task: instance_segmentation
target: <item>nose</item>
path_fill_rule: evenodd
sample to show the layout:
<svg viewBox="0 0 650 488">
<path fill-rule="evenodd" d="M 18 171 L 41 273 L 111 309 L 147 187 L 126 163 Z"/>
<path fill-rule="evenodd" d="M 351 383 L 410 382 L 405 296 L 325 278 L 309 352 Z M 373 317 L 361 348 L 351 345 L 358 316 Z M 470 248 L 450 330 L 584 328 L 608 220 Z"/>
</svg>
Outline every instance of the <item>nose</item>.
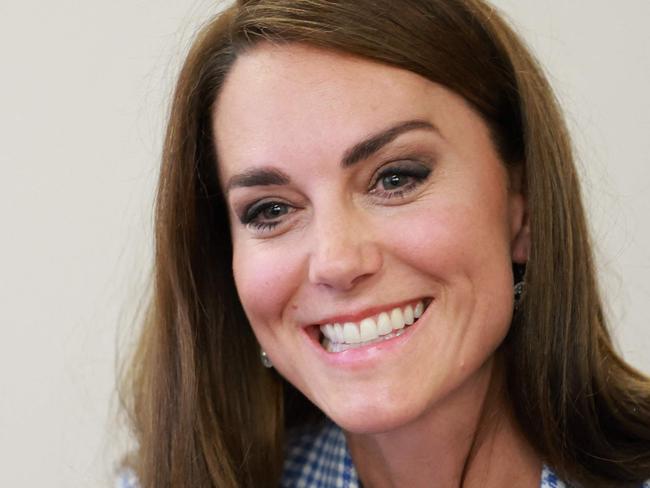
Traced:
<svg viewBox="0 0 650 488">
<path fill-rule="evenodd" d="M 380 245 L 373 237 L 371 229 L 359 219 L 344 212 L 337 212 L 333 215 L 318 217 L 314 225 L 313 243 L 309 263 L 309 279 L 311 283 L 340 291 L 348 291 L 380 270 L 383 262 Z"/>
</svg>

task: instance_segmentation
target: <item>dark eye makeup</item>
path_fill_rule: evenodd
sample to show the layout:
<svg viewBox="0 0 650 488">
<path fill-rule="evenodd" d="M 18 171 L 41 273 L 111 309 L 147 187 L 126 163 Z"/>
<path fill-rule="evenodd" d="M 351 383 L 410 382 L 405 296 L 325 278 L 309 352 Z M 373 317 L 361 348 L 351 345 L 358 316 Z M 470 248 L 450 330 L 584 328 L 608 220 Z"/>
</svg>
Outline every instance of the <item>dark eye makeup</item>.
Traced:
<svg viewBox="0 0 650 488">
<path fill-rule="evenodd" d="M 247 207 L 240 217 L 241 224 L 252 225 L 256 228 L 262 227 L 267 228 L 274 226 L 280 218 L 293 211 L 293 207 L 284 202 L 275 200 L 261 200 Z"/>
<path fill-rule="evenodd" d="M 431 172 L 431 168 L 425 164 L 415 161 L 398 161 L 400 162 L 391 163 L 381 168 L 373 180 L 373 182 L 369 189 L 370 194 L 377 197 L 390 199 L 403 196 L 416 188 L 427 179 Z"/>
<path fill-rule="evenodd" d="M 381 167 L 372 178 L 367 193 L 376 199 L 386 200 L 404 197 L 427 180 L 432 171 L 430 165 L 414 160 L 402 160 L 389 163 Z M 283 222 L 288 214 L 294 213 L 298 209 L 287 202 L 277 199 L 262 199 L 246 207 L 239 217 L 242 224 L 257 232 L 270 231 Z"/>
</svg>

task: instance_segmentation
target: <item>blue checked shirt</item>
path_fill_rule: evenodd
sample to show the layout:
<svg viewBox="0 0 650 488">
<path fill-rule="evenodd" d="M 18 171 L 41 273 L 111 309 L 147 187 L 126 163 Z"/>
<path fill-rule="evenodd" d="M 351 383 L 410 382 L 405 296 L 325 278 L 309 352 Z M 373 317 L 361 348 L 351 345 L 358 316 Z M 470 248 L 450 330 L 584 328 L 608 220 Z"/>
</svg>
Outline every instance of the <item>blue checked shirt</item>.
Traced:
<svg viewBox="0 0 650 488">
<path fill-rule="evenodd" d="M 286 450 L 286 454 L 281 484 L 281 488 L 362 488 L 351 458 L 343 431 L 330 420 L 320 426 L 303 428 L 291 435 Z M 570 488 L 567 484 L 560 480 L 548 467 L 544 466 L 541 475 L 540 488 Z M 117 480 L 116 488 L 138 488 L 138 484 L 134 475 L 129 471 L 123 471 Z M 640 488 L 650 488 L 650 481 L 646 481 Z"/>
<path fill-rule="evenodd" d="M 303 430 L 290 437 L 287 448 L 281 485 L 284 488 L 360 488 L 361 486 L 349 452 L 343 431 L 331 421 L 327 421 L 324 425 Z M 541 473 L 540 488 L 568 488 L 567 484 L 560 480 L 548 467 L 544 466 Z M 650 481 L 646 481 L 640 488 L 650 488 Z"/>
</svg>

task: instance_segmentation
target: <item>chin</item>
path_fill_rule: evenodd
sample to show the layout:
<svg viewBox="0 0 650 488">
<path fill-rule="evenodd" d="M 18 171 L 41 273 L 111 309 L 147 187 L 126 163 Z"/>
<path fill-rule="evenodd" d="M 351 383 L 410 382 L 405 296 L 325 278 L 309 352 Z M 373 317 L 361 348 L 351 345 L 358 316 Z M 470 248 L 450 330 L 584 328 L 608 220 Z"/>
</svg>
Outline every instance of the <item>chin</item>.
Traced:
<svg viewBox="0 0 650 488">
<path fill-rule="evenodd" d="M 393 401 L 382 399 L 377 399 L 375 394 L 373 401 L 369 402 L 368 397 L 360 398 L 358 402 L 348 400 L 337 403 L 336 408 L 325 412 L 327 416 L 345 431 L 356 434 L 378 434 L 388 432 L 410 424 L 426 412 L 426 405 L 422 405 L 418 402 Z"/>
<path fill-rule="evenodd" d="M 357 434 L 379 434 L 389 432 L 400 428 L 414 420 L 408 415 L 397 415 L 393 412 L 385 414 L 381 413 L 374 415 L 367 412 L 365 414 L 357 415 L 342 415 L 341 417 L 331 419 L 346 432 Z"/>
</svg>

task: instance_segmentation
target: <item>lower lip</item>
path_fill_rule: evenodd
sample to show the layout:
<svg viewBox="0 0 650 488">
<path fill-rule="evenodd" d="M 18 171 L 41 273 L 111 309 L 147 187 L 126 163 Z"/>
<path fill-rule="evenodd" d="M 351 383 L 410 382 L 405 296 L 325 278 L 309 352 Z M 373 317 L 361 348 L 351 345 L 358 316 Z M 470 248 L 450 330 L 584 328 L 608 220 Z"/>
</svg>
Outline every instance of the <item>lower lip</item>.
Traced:
<svg viewBox="0 0 650 488">
<path fill-rule="evenodd" d="M 304 329 L 306 339 L 311 347 L 315 349 L 316 353 L 325 362 L 332 366 L 347 368 L 363 368 L 371 366 L 373 363 L 385 360 L 387 355 L 397 352 L 409 342 L 422 323 L 428 316 L 428 312 L 433 304 L 431 302 L 420 318 L 410 326 L 405 327 L 400 335 L 383 341 L 358 347 L 344 351 L 335 353 L 326 351 L 320 343 L 317 337 L 310 336 Z"/>
</svg>

